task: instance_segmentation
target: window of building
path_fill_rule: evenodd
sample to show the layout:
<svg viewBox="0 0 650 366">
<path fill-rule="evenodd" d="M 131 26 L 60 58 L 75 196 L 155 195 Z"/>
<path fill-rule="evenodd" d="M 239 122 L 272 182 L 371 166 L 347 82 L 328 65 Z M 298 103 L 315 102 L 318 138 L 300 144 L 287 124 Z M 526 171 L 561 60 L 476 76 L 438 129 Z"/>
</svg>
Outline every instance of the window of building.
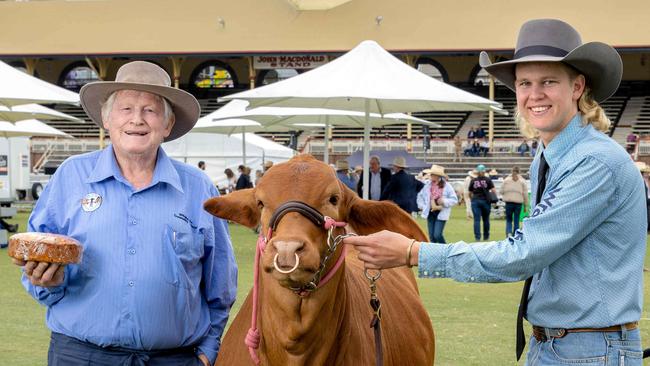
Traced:
<svg viewBox="0 0 650 366">
<path fill-rule="evenodd" d="M 416 69 L 421 72 L 442 82 L 448 82 L 448 75 L 446 71 L 439 62 L 432 59 L 426 58 L 420 58 L 416 63 Z"/>
<path fill-rule="evenodd" d="M 77 91 L 84 85 L 90 82 L 98 81 L 99 77 L 94 70 L 87 66 L 80 66 L 82 65 L 69 68 L 64 73 L 63 79 L 60 83 L 64 88 Z"/>
<path fill-rule="evenodd" d="M 225 67 L 219 64 L 213 63 L 204 66 L 196 73 L 192 83 L 195 87 L 205 89 L 221 89 L 234 88 L 236 83 L 231 72 Z"/>
<path fill-rule="evenodd" d="M 265 70 L 261 72 L 258 78 L 259 84 L 261 86 L 270 84 L 290 78 L 299 74 L 299 71 L 295 69 L 271 69 L 269 70 Z"/>
</svg>

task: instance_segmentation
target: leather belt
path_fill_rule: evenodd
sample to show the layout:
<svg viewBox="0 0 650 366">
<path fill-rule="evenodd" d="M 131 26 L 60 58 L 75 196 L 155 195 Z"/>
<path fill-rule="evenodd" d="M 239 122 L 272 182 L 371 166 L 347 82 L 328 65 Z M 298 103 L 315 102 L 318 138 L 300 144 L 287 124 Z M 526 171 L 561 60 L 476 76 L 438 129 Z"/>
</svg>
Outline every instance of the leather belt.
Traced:
<svg viewBox="0 0 650 366">
<path fill-rule="evenodd" d="M 638 328 L 638 322 L 631 322 L 619 325 L 601 328 L 577 328 L 573 329 L 555 328 L 546 328 L 537 326 L 533 326 L 533 335 L 538 342 L 545 342 L 552 338 L 561 338 L 569 333 L 592 332 L 614 332 L 621 331 L 622 327 L 629 331 L 629 330 L 633 330 Z"/>
</svg>

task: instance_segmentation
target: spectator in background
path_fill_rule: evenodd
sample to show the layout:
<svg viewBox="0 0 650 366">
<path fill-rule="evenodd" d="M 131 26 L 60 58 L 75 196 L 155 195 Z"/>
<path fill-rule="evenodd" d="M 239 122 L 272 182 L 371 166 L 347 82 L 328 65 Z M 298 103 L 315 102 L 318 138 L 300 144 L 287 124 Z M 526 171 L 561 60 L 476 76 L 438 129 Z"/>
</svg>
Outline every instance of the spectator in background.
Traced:
<svg viewBox="0 0 650 366">
<path fill-rule="evenodd" d="M 259 170 L 259 169 L 255 171 L 255 178 L 256 176 L 255 182 L 255 186 L 259 185 L 263 176 L 263 174 L 262 170 Z"/>
<path fill-rule="evenodd" d="M 465 202 L 466 208 L 466 216 L 468 220 L 474 218 L 471 204 L 471 194 L 469 190 L 471 180 L 478 176 L 475 170 L 469 170 L 463 184 L 463 197 Z"/>
<path fill-rule="evenodd" d="M 490 149 L 489 142 L 487 138 L 484 138 L 480 143 L 480 153 L 484 156 L 482 157 L 486 157 Z"/>
<path fill-rule="evenodd" d="M 425 184 L 417 180 L 411 175 L 407 173 L 404 169 L 408 167 L 406 164 L 406 159 L 400 155 L 394 159 L 392 165 L 394 173 L 381 195 L 381 200 L 391 200 L 394 202 L 405 211 L 410 214 L 414 211 L 417 211 L 417 207 L 416 198 L 417 194 Z"/>
<path fill-rule="evenodd" d="M 250 177 L 250 169 L 247 167 L 243 165 L 239 165 L 238 170 L 239 174 L 235 188 L 235 190 L 239 190 L 243 189 L 252 188 L 252 183 Z"/>
<path fill-rule="evenodd" d="M 471 202 L 474 219 L 474 234 L 476 241 L 481 241 L 481 219 L 483 222 L 483 240 L 486 241 L 489 239 L 490 231 L 490 220 L 491 204 L 488 197 L 488 191 L 496 192 L 493 182 L 486 174 L 486 170 L 485 165 L 481 164 L 476 167 L 476 169 L 478 176 L 471 180 L 469 190 L 471 194 Z"/>
<path fill-rule="evenodd" d="M 266 160 L 263 165 L 263 173 L 265 173 L 273 166 L 274 162 L 269 160 Z"/>
<path fill-rule="evenodd" d="M 528 202 L 528 188 L 525 180 L 519 175 L 520 171 L 518 166 L 512 167 L 512 173 L 504 179 L 500 192 L 505 203 L 506 217 L 506 237 L 515 235 L 515 233 L 519 228 L 519 220 L 522 208 L 527 212 Z"/>
<path fill-rule="evenodd" d="M 199 161 L 197 165 L 200 170 L 205 171 L 205 162 L 203 161 Z"/>
<path fill-rule="evenodd" d="M 380 158 L 377 156 L 371 156 L 369 162 L 369 168 L 370 172 L 369 177 L 369 183 L 370 187 L 369 194 L 369 199 L 378 201 L 381 197 L 381 195 L 391 178 L 391 171 L 387 168 L 381 167 L 380 162 Z M 357 187 L 357 192 L 360 197 L 363 197 L 363 180 L 361 176 L 358 182 Z"/>
<path fill-rule="evenodd" d="M 457 162 L 462 162 L 462 157 L 461 153 L 463 152 L 462 143 L 460 136 L 456 135 L 454 139 L 454 154 L 455 152 L 454 158 L 454 162 L 459 161 Z"/>
<path fill-rule="evenodd" d="M 350 174 L 351 178 L 354 180 L 355 184 L 355 188 L 358 187 L 359 182 L 363 179 L 363 168 L 361 165 L 357 165 L 354 169 Z"/>
<path fill-rule="evenodd" d="M 629 154 L 633 154 L 635 149 L 638 138 L 638 136 L 632 132 L 630 132 L 626 138 L 626 149 Z"/>
<path fill-rule="evenodd" d="M 486 133 L 485 131 L 480 124 L 479 124 L 476 131 L 476 138 L 481 139 L 486 138 Z"/>
<path fill-rule="evenodd" d="M 472 126 L 469 131 L 468 130 L 467 137 L 468 141 L 473 139 L 477 138 L 477 133 L 476 126 Z"/>
<path fill-rule="evenodd" d="M 347 160 L 338 160 L 336 163 L 336 174 L 338 179 L 352 190 L 356 189 L 356 183 L 350 174 L 349 169 L 349 164 Z"/>
<path fill-rule="evenodd" d="M 427 220 L 429 236 L 430 241 L 436 243 L 446 243 L 443 234 L 445 225 L 450 215 L 452 207 L 459 202 L 454 189 L 451 184 L 446 181 L 448 178 L 443 167 L 435 164 L 429 169 L 425 169 L 423 172 L 428 179 L 417 195 L 417 201 L 418 207 L 421 211 L 421 217 Z"/>
<path fill-rule="evenodd" d="M 476 138 L 475 138 L 472 143 L 470 152 L 470 156 L 475 157 L 479 156 L 481 151 L 481 146 L 479 140 Z"/>
<path fill-rule="evenodd" d="M 533 139 L 531 146 L 530 155 L 533 157 L 535 157 L 538 147 L 538 141 L 536 138 L 534 141 Z"/>
<path fill-rule="evenodd" d="M 494 180 L 498 180 L 500 177 L 498 171 L 495 169 L 491 169 L 488 174 L 489 174 L 490 179 L 494 181 Z"/>
<path fill-rule="evenodd" d="M 518 146 L 517 151 L 520 155 L 522 157 L 526 155 L 530 150 L 530 146 L 528 144 L 526 139 L 524 138 L 521 144 Z"/>
<path fill-rule="evenodd" d="M 237 183 L 237 177 L 236 179 L 234 172 L 229 168 L 224 169 L 224 173 L 226 176 L 227 180 L 226 193 L 229 193 L 234 191 Z"/>
</svg>

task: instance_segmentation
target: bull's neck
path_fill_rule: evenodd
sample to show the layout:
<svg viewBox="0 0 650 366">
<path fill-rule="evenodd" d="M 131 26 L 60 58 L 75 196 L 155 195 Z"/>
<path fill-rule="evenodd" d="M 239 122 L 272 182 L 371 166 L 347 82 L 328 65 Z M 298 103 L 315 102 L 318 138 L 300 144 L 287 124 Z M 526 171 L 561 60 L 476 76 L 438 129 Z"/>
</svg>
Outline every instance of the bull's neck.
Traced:
<svg viewBox="0 0 650 366">
<path fill-rule="evenodd" d="M 345 264 L 339 269 L 330 282 L 305 297 L 301 297 L 281 286 L 270 277 L 266 277 L 262 287 L 262 291 L 259 323 L 262 340 L 262 348 L 264 355 L 276 364 L 296 366 L 301 365 L 321 365 L 330 364 L 329 358 L 334 357 L 329 351 L 334 348 L 340 349 L 345 340 L 336 336 L 346 333 L 344 328 L 348 325 L 344 318 L 348 304 L 347 287 L 344 280 Z"/>
</svg>

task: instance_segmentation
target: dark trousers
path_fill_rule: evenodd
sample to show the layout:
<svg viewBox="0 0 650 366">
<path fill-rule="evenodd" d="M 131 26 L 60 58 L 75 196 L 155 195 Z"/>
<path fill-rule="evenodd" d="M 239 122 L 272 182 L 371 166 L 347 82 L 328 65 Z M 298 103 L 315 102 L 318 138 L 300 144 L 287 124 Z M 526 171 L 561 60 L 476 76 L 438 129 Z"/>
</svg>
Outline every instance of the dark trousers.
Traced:
<svg viewBox="0 0 650 366">
<path fill-rule="evenodd" d="M 513 235 L 515 231 L 519 229 L 519 220 L 521 212 L 522 207 L 522 203 L 506 202 L 505 208 L 506 222 L 506 237 Z M 514 223 L 514 228 L 512 227 Z"/>
<path fill-rule="evenodd" d="M 483 224 L 483 239 L 488 241 L 490 230 L 490 223 L 489 219 L 491 208 L 491 204 L 485 200 L 481 199 L 472 199 L 471 202 L 474 219 L 474 234 L 477 241 L 481 240 L 481 234 L 480 223 L 482 218 Z"/>
<path fill-rule="evenodd" d="M 441 211 L 431 211 L 427 217 L 427 222 L 429 234 L 429 238 L 431 242 L 436 243 L 446 243 L 443 234 L 444 227 L 447 221 L 438 220 L 437 218 L 440 212 Z"/>
<path fill-rule="evenodd" d="M 194 347 L 187 347 L 158 351 L 147 351 L 133 350 L 117 347 L 102 347 L 61 334 L 52 332 L 48 355 L 48 366 L 204 366 L 195 353 Z"/>
</svg>

